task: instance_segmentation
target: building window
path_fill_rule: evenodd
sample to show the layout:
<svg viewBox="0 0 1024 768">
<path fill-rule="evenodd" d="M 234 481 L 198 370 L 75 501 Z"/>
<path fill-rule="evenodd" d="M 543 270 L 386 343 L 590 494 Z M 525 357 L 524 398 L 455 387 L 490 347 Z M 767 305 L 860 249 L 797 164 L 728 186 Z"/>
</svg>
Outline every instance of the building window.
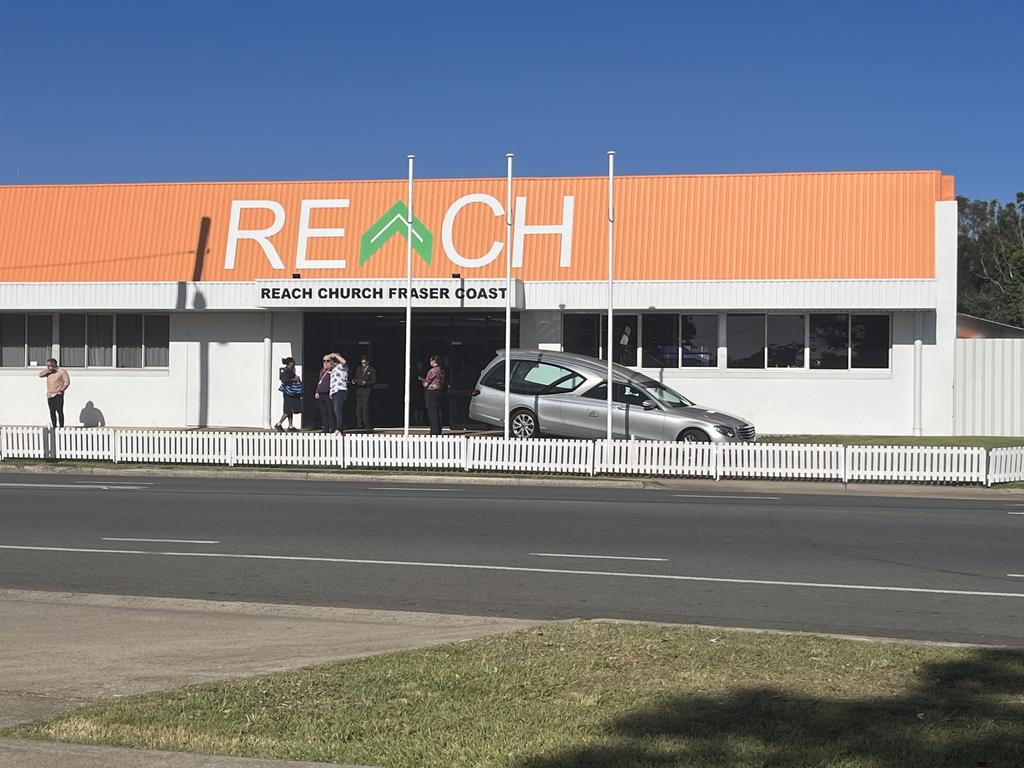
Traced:
<svg viewBox="0 0 1024 768">
<path fill-rule="evenodd" d="M 88 367 L 113 367 L 114 328 L 113 315 L 87 315 L 87 332 L 86 337 L 87 363 Z"/>
<path fill-rule="evenodd" d="M 600 332 L 601 324 L 598 314 L 586 314 L 568 313 L 563 315 L 562 351 L 584 355 L 596 358 L 600 356 L 601 344 Z"/>
<path fill-rule="evenodd" d="M 26 322 L 25 315 L 17 314 L 5 314 L 0 316 L 0 367 L 25 367 Z"/>
<path fill-rule="evenodd" d="M 145 357 L 144 361 L 145 367 L 169 367 L 169 315 L 146 315 L 144 319 L 144 333 Z"/>
<path fill-rule="evenodd" d="M 675 368 L 679 367 L 679 316 L 674 314 L 644 314 L 642 323 L 643 335 L 642 341 L 643 357 L 643 366 L 648 367 Z"/>
<path fill-rule="evenodd" d="M 130 314 L 122 315 L 116 315 L 117 363 L 117 368 L 143 368 L 143 320 L 141 315 Z"/>
<path fill-rule="evenodd" d="M 636 367 L 637 361 L 638 316 L 634 314 L 619 315 L 615 314 L 613 318 L 613 329 L 612 340 L 614 352 L 613 362 L 630 367 Z M 601 315 L 601 332 L 602 348 L 607 342 L 607 315 Z M 602 359 L 606 359 L 602 353 Z"/>
<path fill-rule="evenodd" d="M 766 328 L 767 368 L 804 368 L 805 320 L 805 315 L 768 315 Z"/>
<path fill-rule="evenodd" d="M 810 368 L 817 370 L 843 370 L 849 368 L 849 316 L 845 314 L 811 314 L 809 320 L 809 338 Z"/>
<path fill-rule="evenodd" d="M 682 358 L 682 367 L 718 367 L 718 338 L 719 320 L 718 315 L 684 315 L 680 319 Z"/>
<path fill-rule="evenodd" d="M 727 362 L 729 368 L 744 369 L 763 369 L 765 365 L 765 314 L 728 314 L 727 319 Z"/>
<path fill-rule="evenodd" d="M 889 368 L 890 352 L 890 317 L 886 315 L 852 315 L 850 326 L 851 348 L 851 368 L 870 369 Z"/>
<path fill-rule="evenodd" d="M 27 325 L 28 365 L 33 367 L 42 366 L 52 355 L 53 329 L 53 317 L 49 315 L 29 315 Z"/>
<path fill-rule="evenodd" d="M 61 315 L 59 328 L 60 350 L 59 364 L 67 368 L 78 368 L 85 367 L 86 315 Z"/>
</svg>

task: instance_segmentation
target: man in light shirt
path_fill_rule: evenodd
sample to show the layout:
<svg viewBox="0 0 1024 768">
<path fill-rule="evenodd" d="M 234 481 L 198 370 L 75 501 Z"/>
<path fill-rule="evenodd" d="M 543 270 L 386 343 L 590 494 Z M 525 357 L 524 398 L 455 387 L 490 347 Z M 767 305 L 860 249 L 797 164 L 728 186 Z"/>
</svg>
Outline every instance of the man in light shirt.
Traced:
<svg viewBox="0 0 1024 768">
<path fill-rule="evenodd" d="M 65 423 L 64 410 L 64 393 L 70 385 L 70 377 L 67 371 L 59 366 L 56 359 L 50 357 L 47 361 L 47 368 L 39 373 L 39 378 L 46 378 L 47 399 L 51 422 L 53 427 L 64 427 Z"/>
<path fill-rule="evenodd" d="M 348 392 L 348 372 L 346 359 L 335 351 L 324 357 L 333 360 L 333 366 L 330 373 L 329 395 L 333 408 L 335 419 L 335 435 L 341 435 L 343 431 L 343 410 Z"/>
</svg>

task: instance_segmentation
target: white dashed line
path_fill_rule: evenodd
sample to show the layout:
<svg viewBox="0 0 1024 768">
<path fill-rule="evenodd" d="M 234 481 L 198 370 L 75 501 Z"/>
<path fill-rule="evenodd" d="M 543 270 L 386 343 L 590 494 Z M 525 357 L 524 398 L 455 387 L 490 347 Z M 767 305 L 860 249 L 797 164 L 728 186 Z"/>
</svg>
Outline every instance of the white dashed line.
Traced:
<svg viewBox="0 0 1024 768">
<path fill-rule="evenodd" d="M 543 557 L 566 558 L 598 559 L 617 560 L 641 561 L 662 562 L 668 562 L 668 558 L 644 557 L 622 556 L 583 554 L 549 553 L 535 553 L 528 553 L 532 556 Z"/>
<path fill-rule="evenodd" d="M 135 538 L 115 537 L 104 537 L 100 540 L 107 541 L 142 542 L 153 543 L 175 543 L 198 544 L 220 544 L 219 540 L 190 540 L 168 539 Z"/>
</svg>

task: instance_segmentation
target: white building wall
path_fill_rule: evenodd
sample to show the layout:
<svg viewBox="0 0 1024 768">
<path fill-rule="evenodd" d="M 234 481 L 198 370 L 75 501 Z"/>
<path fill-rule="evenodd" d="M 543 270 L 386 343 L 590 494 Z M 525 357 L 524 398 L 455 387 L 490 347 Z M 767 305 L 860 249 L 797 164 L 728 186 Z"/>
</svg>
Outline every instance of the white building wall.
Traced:
<svg viewBox="0 0 1024 768">
<path fill-rule="evenodd" d="M 70 369 L 72 384 L 65 398 L 66 425 L 96 424 L 98 410 L 106 426 L 159 427 L 266 427 L 268 404 L 275 420 L 280 416 L 281 404 L 277 375 L 281 357 L 301 355 L 302 313 L 273 313 L 270 360 L 265 354 L 264 335 L 269 312 L 186 312 L 170 314 L 169 368 L 150 370 Z M 0 369 L 0 424 L 47 424 L 49 419 L 45 396 L 45 383 L 37 376 L 39 369 Z"/>
</svg>

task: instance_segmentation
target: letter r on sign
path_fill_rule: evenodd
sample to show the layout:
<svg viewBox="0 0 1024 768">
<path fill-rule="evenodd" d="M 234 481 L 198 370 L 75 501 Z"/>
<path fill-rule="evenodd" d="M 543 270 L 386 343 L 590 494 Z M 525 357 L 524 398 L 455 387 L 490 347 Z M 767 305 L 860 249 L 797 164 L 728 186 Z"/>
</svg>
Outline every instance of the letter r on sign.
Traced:
<svg viewBox="0 0 1024 768">
<path fill-rule="evenodd" d="M 244 239 L 256 240 L 274 269 L 283 270 L 284 266 L 276 249 L 269 239 L 281 230 L 285 222 L 285 214 L 283 206 L 278 202 L 270 200 L 234 200 L 232 203 L 224 266 L 228 270 L 234 269 L 238 242 Z M 246 209 L 265 209 L 274 212 L 274 221 L 271 226 L 261 230 L 241 230 L 239 227 L 241 212 Z"/>
</svg>

